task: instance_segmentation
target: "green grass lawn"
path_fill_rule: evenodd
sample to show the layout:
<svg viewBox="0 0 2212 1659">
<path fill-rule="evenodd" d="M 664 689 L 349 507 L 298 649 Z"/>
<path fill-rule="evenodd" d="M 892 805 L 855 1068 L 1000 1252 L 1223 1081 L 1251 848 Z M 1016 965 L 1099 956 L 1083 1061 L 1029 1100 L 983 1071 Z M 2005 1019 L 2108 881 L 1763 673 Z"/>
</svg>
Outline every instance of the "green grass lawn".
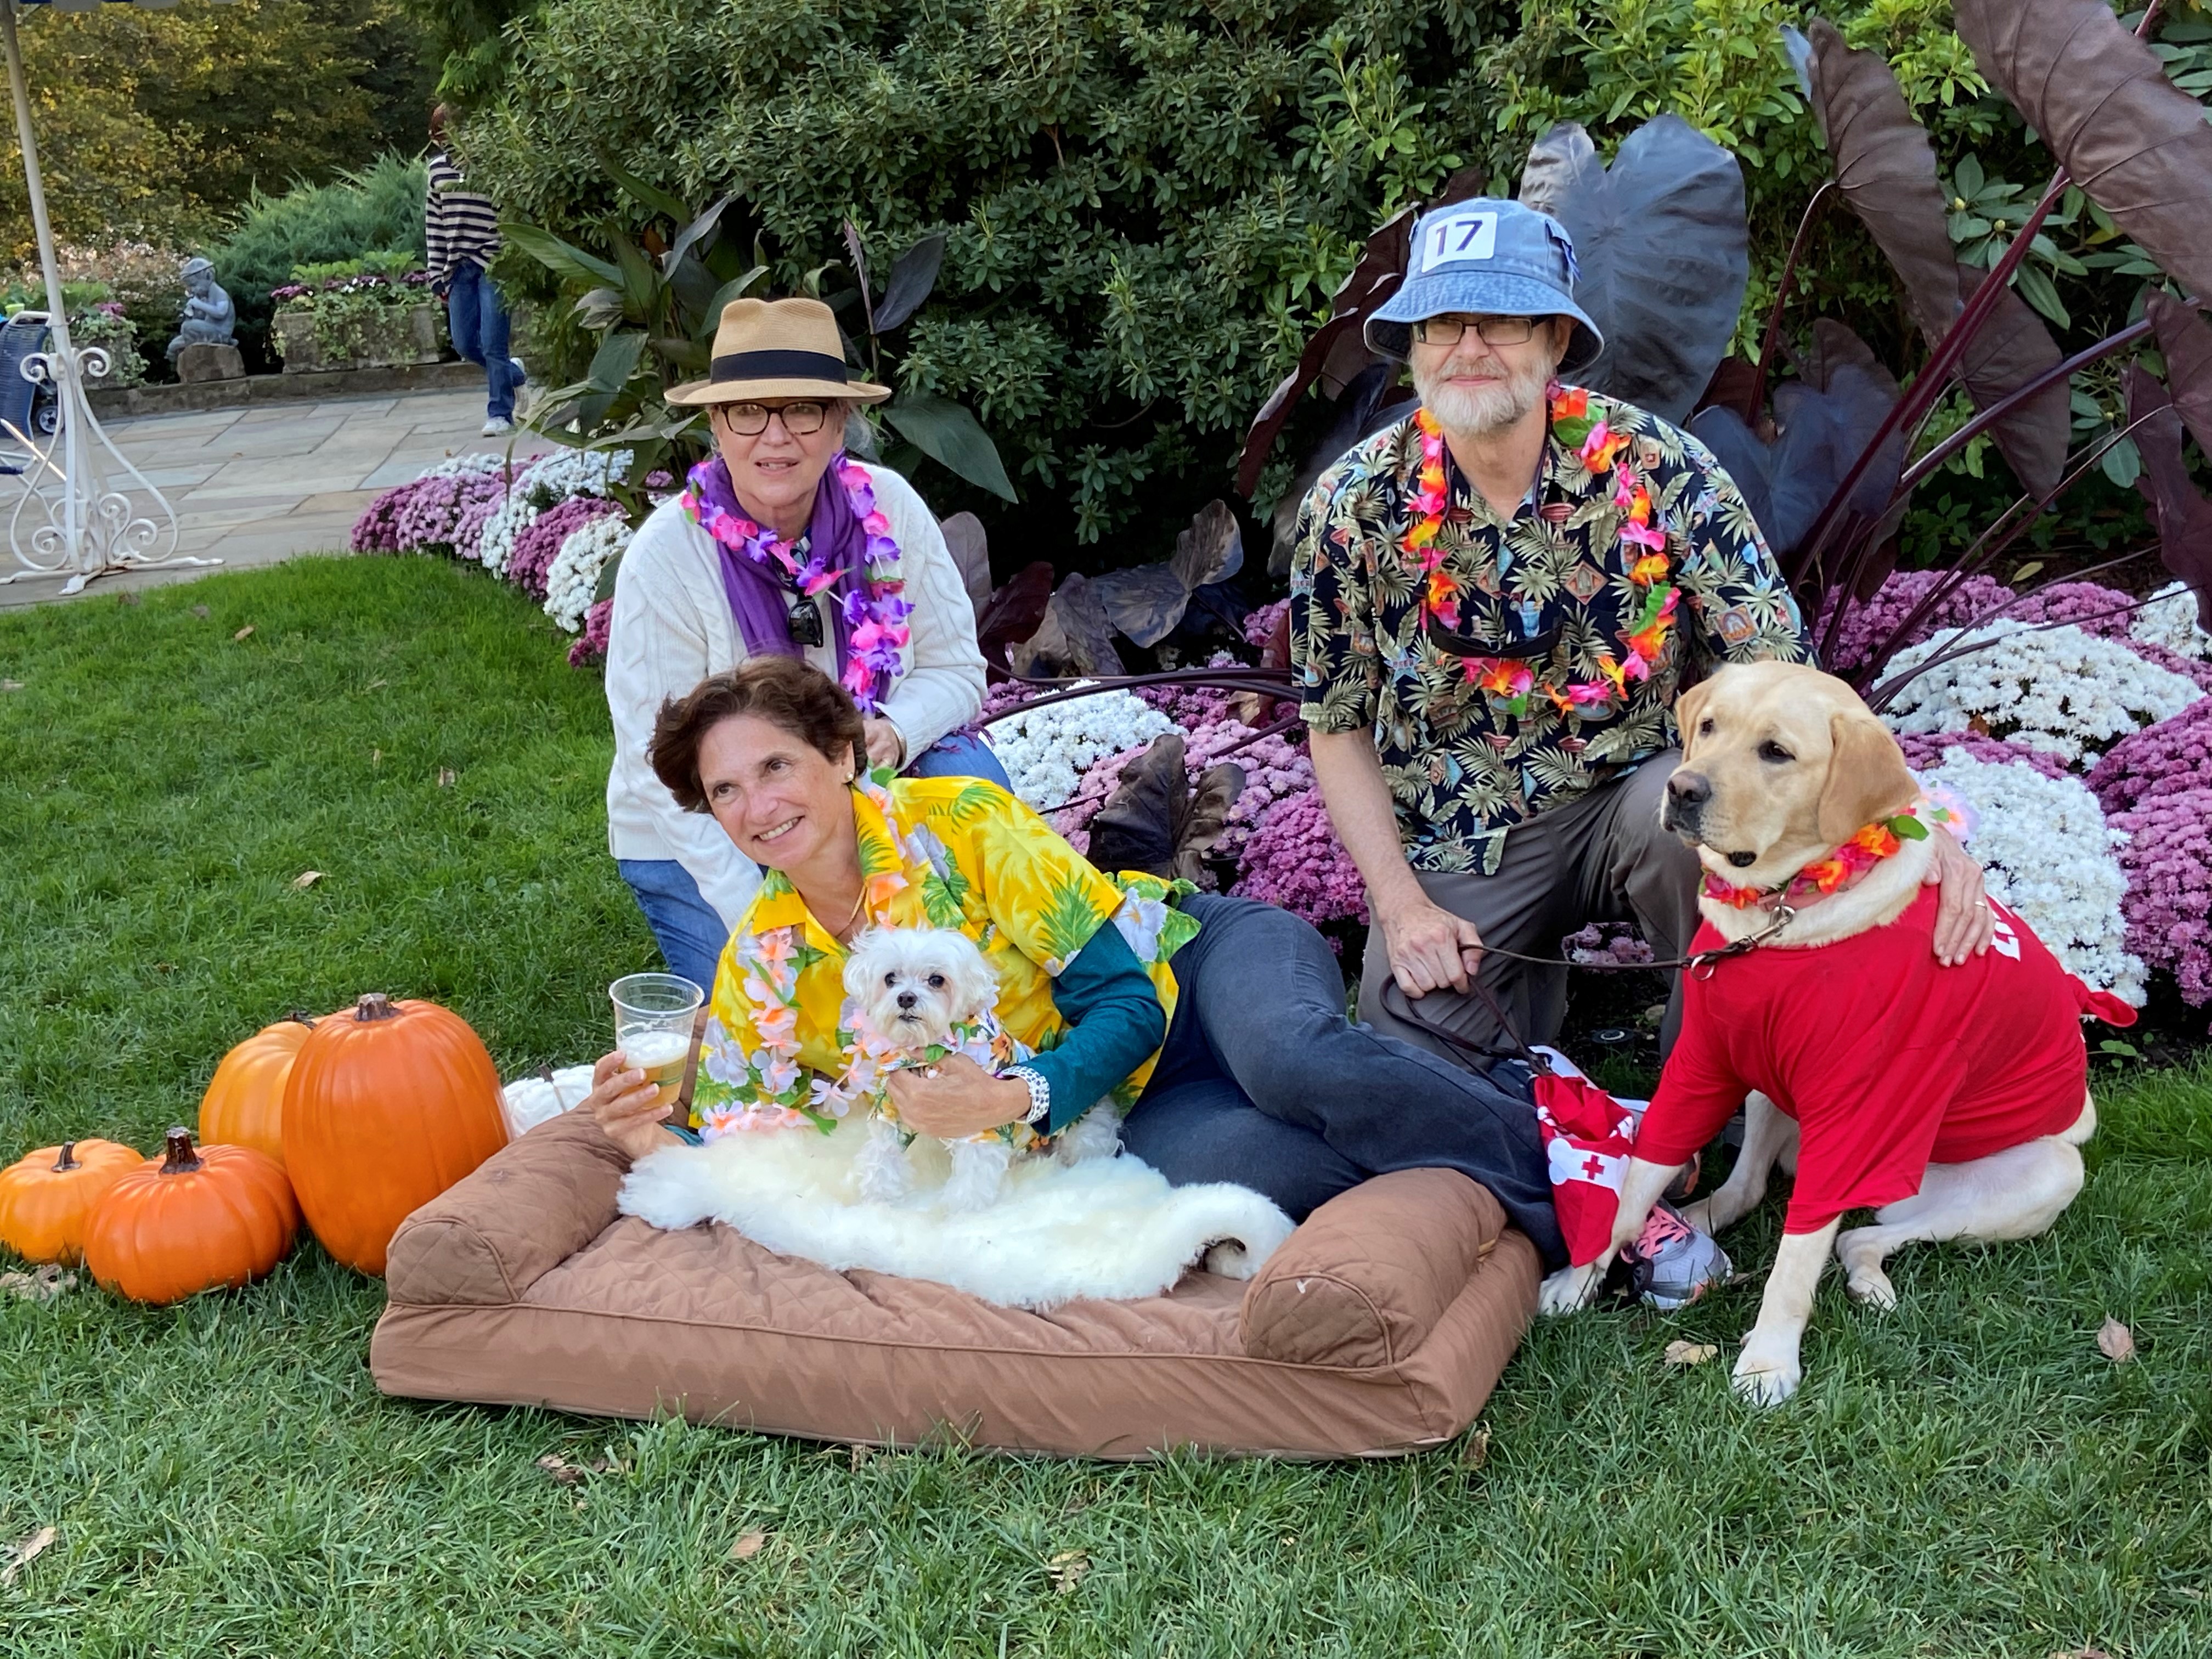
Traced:
<svg viewBox="0 0 2212 1659">
<path fill-rule="evenodd" d="M 337 1267 L 309 1242 L 261 1285 L 147 1310 L 82 1287 L 46 1306 L 0 1297 L 0 1546 L 52 1524 L 59 1540 L 0 1593 L 0 1654 L 39 1656 L 1036 1655 L 2027 1656 L 2098 1646 L 2118 1659 L 2202 1659 L 2212 1633 L 2212 1070 L 2105 1078 L 2088 1188 L 2050 1237 L 1988 1251 L 1909 1249 L 1892 1264 L 1905 1305 L 1888 1317 L 1850 1307 L 1831 1277 L 1808 1342 L 1808 1382 L 1789 1407 L 1753 1416 L 1728 1395 L 1727 1358 L 1756 1308 L 1755 1281 L 1673 1316 L 1603 1312 L 1534 1329 L 1487 1408 L 1487 1449 L 1346 1467 L 1175 1460 L 1125 1468 L 933 1451 L 872 1456 L 738 1433 L 383 1400 L 365 1370 L 381 1285 Z M 1 617 L 0 793 L 0 1152 L 88 1133 L 149 1146 L 185 1121 L 223 1048 L 289 1006 L 332 1009 L 369 988 L 436 999 L 471 1020 L 507 1073 L 599 1052 L 608 979 L 655 961 L 651 941 L 604 850 L 606 719 L 597 677 L 568 671 L 546 619 L 482 575 L 439 562 L 327 560 Z M 1740 1262 L 1763 1269 L 1777 1232 L 1771 1212 L 1729 1238 Z M 2094 1342 L 2108 1314 L 2134 1328 L 2139 1357 L 2115 1366 Z M 1676 1336 L 1723 1345 L 1719 1362 L 1678 1370 L 1660 1358 Z M 565 1486 L 537 1467 L 545 1454 L 608 1467 Z"/>
</svg>

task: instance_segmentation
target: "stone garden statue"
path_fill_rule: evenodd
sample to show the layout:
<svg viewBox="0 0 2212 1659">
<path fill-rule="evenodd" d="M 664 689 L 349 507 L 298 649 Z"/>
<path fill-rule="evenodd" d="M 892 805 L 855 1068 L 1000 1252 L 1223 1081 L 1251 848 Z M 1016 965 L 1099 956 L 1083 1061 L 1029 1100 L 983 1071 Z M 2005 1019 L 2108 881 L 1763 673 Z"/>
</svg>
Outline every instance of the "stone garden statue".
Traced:
<svg viewBox="0 0 2212 1659">
<path fill-rule="evenodd" d="M 180 380 L 197 380 L 236 378 L 243 374 L 243 365 L 234 342 L 235 307 L 227 292 L 216 282 L 210 261 L 197 256 L 186 261 L 181 270 L 187 294 L 177 336 L 167 344 L 167 356 L 177 367 Z"/>
</svg>

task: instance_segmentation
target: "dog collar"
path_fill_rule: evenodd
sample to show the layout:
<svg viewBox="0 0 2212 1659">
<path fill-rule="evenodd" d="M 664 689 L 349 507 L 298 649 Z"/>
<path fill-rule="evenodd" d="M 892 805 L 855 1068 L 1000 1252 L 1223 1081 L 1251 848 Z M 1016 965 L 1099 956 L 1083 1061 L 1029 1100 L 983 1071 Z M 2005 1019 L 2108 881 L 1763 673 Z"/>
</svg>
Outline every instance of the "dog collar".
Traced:
<svg viewBox="0 0 2212 1659">
<path fill-rule="evenodd" d="M 1905 842 L 1926 840 L 1930 822 L 1948 829 L 1958 817 L 1952 808 L 1923 799 L 1899 813 L 1867 824 L 1826 856 L 1806 866 L 1783 884 L 1765 887 L 1731 884 L 1709 871 L 1704 876 L 1703 896 L 1735 908 L 1744 909 L 1829 896 L 1856 882 L 1882 861 L 1895 854 Z"/>
</svg>

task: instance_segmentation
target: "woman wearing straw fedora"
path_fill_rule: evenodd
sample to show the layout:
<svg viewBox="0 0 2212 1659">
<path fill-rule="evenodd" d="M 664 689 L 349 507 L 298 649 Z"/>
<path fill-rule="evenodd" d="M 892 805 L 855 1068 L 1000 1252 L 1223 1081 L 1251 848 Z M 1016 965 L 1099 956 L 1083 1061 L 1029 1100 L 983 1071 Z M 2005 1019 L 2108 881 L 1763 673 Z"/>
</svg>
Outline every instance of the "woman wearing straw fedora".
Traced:
<svg viewBox="0 0 2212 1659">
<path fill-rule="evenodd" d="M 888 388 L 849 379 L 833 313 L 813 299 L 743 299 L 726 306 L 720 320 L 708 378 L 671 389 L 669 403 L 707 409 L 715 451 L 639 529 L 619 567 L 605 679 L 617 742 L 607 793 L 610 847 L 673 972 L 709 986 L 732 926 L 747 909 L 762 875 L 710 818 L 684 811 L 654 774 L 647 754 L 661 706 L 753 657 L 777 655 L 806 659 L 846 687 L 864 715 L 868 762 L 920 775 L 1006 776 L 985 744 L 956 733 L 978 713 L 986 681 L 970 603 L 933 514 L 903 477 L 848 457 L 842 442 L 852 405 L 884 401 Z"/>
</svg>

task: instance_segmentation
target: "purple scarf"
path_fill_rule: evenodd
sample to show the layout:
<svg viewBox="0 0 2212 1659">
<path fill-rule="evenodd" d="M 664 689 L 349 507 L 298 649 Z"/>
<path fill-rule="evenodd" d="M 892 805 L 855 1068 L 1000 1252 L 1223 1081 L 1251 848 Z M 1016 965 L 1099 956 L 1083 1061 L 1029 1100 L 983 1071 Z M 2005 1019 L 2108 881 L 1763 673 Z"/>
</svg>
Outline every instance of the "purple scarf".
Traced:
<svg viewBox="0 0 2212 1659">
<path fill-rule="evenodd" d="M 836 678 L 848 659 L 852 619 L 866 591 L 867 535 L 837 477 L 842 452 L 826 467 L 818 483 L 807 527 L 811 564 L 835 574 L 829 605 Z M 754 561 L 709 535 L 719 554 L 726 593 L 749 653 L 803 658 L 805 649 L 790 636 L 788 596 L 801 591 L 791 577 L 772 560 Z M 717 454 L 690 470 L 687 481 L 705 503 L 740 520 L 756 522 L 736 498 L 726 463 Z"/>
</svg>

